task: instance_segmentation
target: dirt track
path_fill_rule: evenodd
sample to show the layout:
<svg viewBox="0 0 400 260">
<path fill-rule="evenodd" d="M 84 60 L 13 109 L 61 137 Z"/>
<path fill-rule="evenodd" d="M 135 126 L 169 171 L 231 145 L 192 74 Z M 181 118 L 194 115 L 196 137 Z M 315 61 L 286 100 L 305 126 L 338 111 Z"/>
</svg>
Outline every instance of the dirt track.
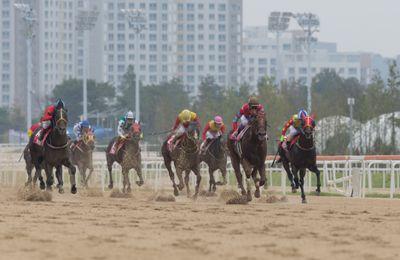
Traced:
<svg viewBox="0 0 400 260">
<path fill-rule="evenodd" d="M 308 197 L 309 204 L 301 205 L 299 196 L 290 196 L 287 203 L 266 204 L 265 200 L 255 201 L 248 205 L 226 205 L 216 198 L 200 198 L 195 202 L 180 196 L 176 202 L 155 202 L 150 199 L 155 195 L 150 191 L 134 191 L 132 199 L 109 198 L 109 193 L 105 193 L 103 197 L 88 197 L 82 194 L 72 195 L 68 193 L 60 195 L 53 191 L 53 202 L 30 202 L 18 200 L 14 189 L 0 188 L 0 259 L 176 259 L 295 259 L 369 259 L 400 259 L 400 200 L 356 199 L 325 197 Z"/>
</svg>

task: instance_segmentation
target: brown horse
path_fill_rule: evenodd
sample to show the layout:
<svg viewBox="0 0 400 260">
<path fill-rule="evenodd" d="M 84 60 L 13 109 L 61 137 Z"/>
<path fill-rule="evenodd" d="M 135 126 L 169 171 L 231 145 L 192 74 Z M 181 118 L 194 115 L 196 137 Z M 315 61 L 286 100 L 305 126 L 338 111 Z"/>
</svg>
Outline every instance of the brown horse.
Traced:
<svg viewBox="0 0 400 260">
<path fill-rule="evenodd" d="M 187 132 L 182 136 L 179 143 L 172 152 L 168 148 L 168 138 L 163 144 L 161 150 L 165 165 L 168 171 L 171 180 L 173 184 L 174 192 L 175 197 L 179 195 L 178 189 L 181 190 L 186 186 L 187 190 L 187 197 L 190 197 L 189 180 L 189 175 L 192 170 L 196 177 L 196 182 L 195 193 L 193 197 L 195 199 L 197 198 L 199 191 L 199 187 L 201 180 L 200 169 L 199 164 L 199 145 L 198 141 L 196 137 L 196 126 L 192 123 L 188 128 Z M 175 176 L 172 170 L 171 165 L 173 161 L 175 166 L 177 177 L 178 175 L 179 183 L 178 186 L 175 181 Z M 185 172 L 185 184 L 183 184 L 183 180 L 182 173 Z"/>
<path fill-rule="evenodd" d="M 109 173 L 109 189 L 113 188 L 112 170 L 112 166 L 115 161 L 120 164 L 122 168 L 123 180 L 123 192 L 131 193 L 131 184 L 129 178 L 129 170 L 134 168 L 140 180 L 135 182 L 138 186 L 142 186 L 144 183 L 142 175 L 141 154 L 141 150 L 139 144 L 141 133 L 141 129 L 139 124 L 135 123 L 131 126 L 131 130 L 127 138 L 119 142 L 120 146 L 114 155 L 110 153 L 110 152 L 114 144 L 118 139 L 120 137 L 116 137 L 111 140 L 108 146 L 106 151 L 107 165 Z"/>
<path fill-rule="evenodd" d="M 63 185 L 63 177 L 61 169 L 61 166 L 65 166 L 69 169 L 71 188 L 71 193 L 75 194 L 77 192 L 75 178 L 76 169 L 70 161 L 68 148 L 69 141 L 66 128 L 68 121 L 67 111 L 62 108 L 55 110 L 54 118 L 52 121 L 53 128 L 44 142 L 43 146 L 36 144 L 34 140 L 37 130 L 30 140 L 29 147 L 31 158 L 36 170 L 36 175 L 39 179 L 41 183 L 41 188 L 45 188 L 41 174 L 42 166 L 46 173 L 46 183 L 47 189 L 51 190 L 51 188 L 54 182 L 53 173 L 53 168 L 57 168 L 56 175 L 58 182 L 57 186 L 60 194 L 64 192 Z"/>
<path fill-rule="evenodd" d="M 266 182 L 265 163 L 267 152 L 267 145 L 266 118 L 264 112 L 259 112 L 256 117 L 249 121 L 249 125 L 241 131 L 246 131 L 239 142 L 229 139 L 228 144 L 232 165 L 234 169 L 239 189 L 240 187 L 243 196 L 247 194 L 247 198 L 250 202 L 252 198 L 251 194 L 250 177 L 252 177 L 256 188 L 254 195 L 256 198 L 260 198 L 260 186 L 264 186 Z M 243 185 L 243 180 L 239 165 L 242 165 L 246 176 L 247 192 Z M 256 176 L 258 171 L 260 179 Z"/>
<path fill-rule="evenodd" d="M 211 141 L 206 150 L 203 154 L 200 154 L 200 162 L 204 161 L 208 167 L 210 179 L 209 184 L 209 192 L 216 192 L 216 185 L 225 185 L 227 182 L 226 177 L 227 169 L 227 157 L 226 148 L 225 144 L 222 139 L 222 136 L 221 136 Z M 223 181 L 216 182 L 214 176 L 214 171 L 220 170 L 222 175 Z"/>
<path fill-rule="evenodd" d="M 81 183 L 83 187 L 88 187 L 88 181 L 93 171 L 93 151 L 95 147 L 95 134 L 91 131 L 87 131 L 89 132 L 83 134 L 82 140 L 70 146 L 70 155 L 72 163 L 77 166 L 81 176 Z M 89 169 L 89 174 L 86 176 L 87 169 Z"/>
<path fill-rule="evenodd" d="M 279 152 L 282 159 L 282 162 L 292 186 L 292 191 L 296 193 L 296 189 L 300 187 L 301 191 L 302 203 L 307 203 L 306 198 L 304 191 L 304 178 L 306 173 L 306 169 L 308 169 L 316 174 L 317 178 L 317 188 L 316 190 L 317 194 L 320 194 L 320 188 L 321 184 L 320 179 L 320 172 L 317 166 L 316 161 L 316 152 L 314 136 L 315 124 L 313 117 L 307 116 L 302 119 L 302 124 L 300 128 L 300 132 L 298 137 L 294 145 L 289 150 L 288 154 L 283 150 L 281 146 L 279 148 Z M 298 172 L 300 172 L 300 179 L 298 176 Z"/>
</svg>

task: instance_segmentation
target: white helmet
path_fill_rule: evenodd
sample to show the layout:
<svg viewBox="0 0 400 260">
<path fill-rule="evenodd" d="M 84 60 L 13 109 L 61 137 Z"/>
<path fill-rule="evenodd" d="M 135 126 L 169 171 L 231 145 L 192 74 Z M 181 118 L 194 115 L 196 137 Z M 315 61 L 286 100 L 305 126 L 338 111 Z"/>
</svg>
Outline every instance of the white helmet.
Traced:
<svg viewBox="0 0 400 260">
<path fill-rule="evenodd" d="M 134 119 L 134 115 L 132 111 L 128 111 L 125 116 L 126 119 Z"/>
</svg>

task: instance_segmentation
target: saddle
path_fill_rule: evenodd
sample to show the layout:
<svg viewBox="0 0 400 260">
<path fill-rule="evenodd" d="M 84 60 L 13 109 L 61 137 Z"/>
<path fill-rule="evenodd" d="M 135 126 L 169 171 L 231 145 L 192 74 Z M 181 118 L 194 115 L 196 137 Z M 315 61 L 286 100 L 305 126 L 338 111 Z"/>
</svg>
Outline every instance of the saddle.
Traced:
<svg viewBox="0 0 400 260">
<path fill-rule="evenodd" d="M 83 152 L 83 151 L 80 146 L 82 143 L 81 139 L 80 141 L 76 142 L 72 142 L 70 146 L 71 151 L 75 151 L 77 149 L 82 152 Z"/>
<path fill-rule="evenodd" d="M 111 148 L 110 153 L 110 154 L 114 154 L 114 155 L 118 153 L 121 148 L 123 147 L 127 140 L 128 139 L 118 139 L 120 140 L 116 140 Z"/>
<path fill-rule="evenodd" d="M 33 139 L 33 143 L 40 146 L 44 146 L 43 145 L 45 142 L 47 138 L 51 131 L 51 129 L 46 132 L 42 139 L 42 141 L 39 140 L 39 138 L 41 135 L 44 130 L 45 132 L 45 129 L 41 128 L 36 132 L 36 133 Z"/>
<path fill-rule="evenodd" d="M 248 130 L 250 127 L 250 125 L 247 125 L 238 135 L 235 141 L 234 142 L 236 150 L 237 154 L 238 152 L 239 157 L 242 157 L 242 151 L 241 144 L 241 140 L 244 135 Z"/>
</svg>

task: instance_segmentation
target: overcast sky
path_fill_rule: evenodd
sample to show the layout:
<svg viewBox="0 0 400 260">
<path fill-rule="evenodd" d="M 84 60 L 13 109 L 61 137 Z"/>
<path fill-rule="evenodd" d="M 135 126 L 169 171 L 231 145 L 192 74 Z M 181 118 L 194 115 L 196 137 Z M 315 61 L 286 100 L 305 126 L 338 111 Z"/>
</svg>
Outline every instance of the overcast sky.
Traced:
<svg viewBox="0 0 400 260">
<path fill-rule="evenodd" d="M 243 0 L 244 8 L 244 25 L 266 25 L 268 14 L 273 11 L 310 12 L 316 13 L 319 17 L 321 22 L 320 31 L 318 38 L 322 41 L 336 42 L 340 51 L 367 51 L 379 53 L 388 57 L 394 57 L 400 54 L 400 0 Z"/>
</svg>

